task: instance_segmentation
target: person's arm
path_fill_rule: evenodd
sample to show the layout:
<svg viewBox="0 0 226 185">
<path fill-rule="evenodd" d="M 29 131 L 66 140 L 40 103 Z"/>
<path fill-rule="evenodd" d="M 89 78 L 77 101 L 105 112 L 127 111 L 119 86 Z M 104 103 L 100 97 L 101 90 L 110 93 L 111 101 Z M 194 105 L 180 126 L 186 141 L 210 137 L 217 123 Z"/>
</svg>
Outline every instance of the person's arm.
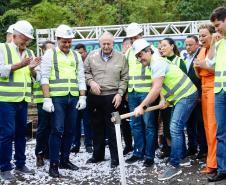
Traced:
<svg viewBox="0 0 226 185">
<path fill-rule="evenodd" d="M 78 66 L 78 70 L 77 68 L 78 72 L 77 74 L 78 84 L 79 88 L 80 96 L 85 96 L 86 91 L 87 87 L 86 89 L 85 77 L 84 70 L 84 65 L 82 59 L 80 55 L 78 55 L 78 63 L 79 61 Z"/>
<path fill-rule="evenodd" d="M 47 50 L 45 54 L 43 55 L 42 60 L 40 67 L 41 75 L 41 82 L 43 94 L 44 97 L 46 98 L 50 97 L 49 90 L 49 79 L 51 71 L 52 65 L 52 59 L 53 61 L 52 56 L 53 56 L 52 54 L 52 50 Z"/>
<path fill-rule="evenodd" d="M 146 97 L 138 107 L 137 106 L 134 112 L 136 117 L 144 114 L 145 108 L 147 107 L 157 99 L 160 94 L 163 83 L 164 77 L 159 77 L 155 79 L 153 79 L 153 80 L 151 89 Z"/>
<path fill-rule="evenodd" d="M 93 55 L 93 53 L 90 53 L 85 60 L 84 65 L 85 63 L 85 76 L 86 84 L 89 85 L 92 92 L 93 93 L 97 95 L 100 95 L 101 93 L 101 88 L 99 84 L 93 80 L 93 77 L 91 65 L 91 60 L 93 60 L 93 56 L 96 54 Z M 96 52 L 98 51 L 93 51 Z"/>
<path fill-rule="evenodd" d="M 140 105 L 134 110 L 135 116 L 138 116 L 144 114 L 144 108 L 146 107 L 153 102 L 154 102 L 159 95 L 160 94 L 165 76 L 169 69 L 169 64 L 160 58 L 155 61 L 152 61 L 151 67 L 152 75 L 152 85 L 151 89 L 146 97 Z"/>
<path fill-rule="evenodd" d="M 85 77 L 86 83 L 87 84 L 90 86 L 90 82 L 93 80 L 93 76 L 91 70 L 91 66 L 90 62 L 91 64 L 92 53 L 90 53 L 87 57 L 84 62 L 85 73 Z"/>
</svg>

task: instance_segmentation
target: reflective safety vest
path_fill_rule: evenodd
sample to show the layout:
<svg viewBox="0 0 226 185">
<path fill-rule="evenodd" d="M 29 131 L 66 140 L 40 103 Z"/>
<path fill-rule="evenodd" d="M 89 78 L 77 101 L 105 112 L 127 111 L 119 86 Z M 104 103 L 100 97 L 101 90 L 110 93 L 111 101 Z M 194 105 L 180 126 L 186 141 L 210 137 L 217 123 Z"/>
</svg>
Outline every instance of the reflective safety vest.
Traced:
<svg viewBox="0 0 226 185">
<path fill-rule="evenodd" d="M 180 67 L 180 59 L 182 59 L 178 56 L 174 56 L 176 57 L 170 62 L 173 64 L 178 65 L 176 66 Z"/>
<path fill-rule="evenodd" d="M 22 68 L 10 73 L 9 77 L 5 78 L 4 77 L 0 77 L 0 101 L 3 102 L 20 102 L 22 101 L 31 102 L 31 74 L 30 70 L 28 66 Z M 3 51 L 5 60 L 4 63 L 6 65 L 12 65 L 21 62 L 21 60 L 16 49 L 12 44 L 2 43 L 0 46 Z M 27 49 L 26 50 L 26 55 L 30 57 L 33 56 L 33 52 L 31 50 Z"/>
<path fill-rule="evenodd" d="M 133 92 L 131 91 L 140 92 L 149 92 L 151 88 L 152 85 L 151 72 L 148 68 L 148 67 L 143 66 L 137 59 L 132 48 L 131 48 L 127 51 L 126 56 L 126 58 L 128 62 L 129 66 L 129 73 L 128 88 L 128 92 Z"/>
<path fill-rule="evenodd" d="M 32 91 L 33 95 L 33 102 L 36 103 L 43 103 L 44 102 L 42 89 L 41 86 L 40 82 L 37 82 L 37 81 L 33 83 Z"/>
<path fill-rule="evenodd" d="M 226 39 L 224 38 L 222 39 L 221 39 L 217 45 L 216 51 L 215 62 L 215 78 L 214 89 L 214 93 L 218 93 L 219 92 L 223 89 L 225 92 L 226 90 Z"/>
<path fill-rule="evenodd" d="M 79 96 L 79 91 L 77 78 L 78 66 L 79 59 L 78 58 L 79 54 L 75 51 L 70 50 L 70 51 L 67 56 L 67 62 L 65 59 L 65 55 L 60 50 L 56 51 L 55 47 L 53 50 L 53 56 L 51 72 L 49 82 L 49 88 L 50 96 L 65 96 L 69 94 L 69 93 L 73 96 Z M 80 56 L 80 61 L 82 61 L 81 57 Z"/>
<path fill-rule="evenodd" d="M 188 96 L 192 94 L 197 91 L 197 89 L 188 76 L 177 66 L 173 64 L 169 64 L 169 69 L 165 76 L 165 77 L 163 81 L 163 86 L 161 90 L 162 95 L 164 96 L 167 102 L 169 102 L 170 105 L 175 105 L 179 100 Z"/>
</svg>

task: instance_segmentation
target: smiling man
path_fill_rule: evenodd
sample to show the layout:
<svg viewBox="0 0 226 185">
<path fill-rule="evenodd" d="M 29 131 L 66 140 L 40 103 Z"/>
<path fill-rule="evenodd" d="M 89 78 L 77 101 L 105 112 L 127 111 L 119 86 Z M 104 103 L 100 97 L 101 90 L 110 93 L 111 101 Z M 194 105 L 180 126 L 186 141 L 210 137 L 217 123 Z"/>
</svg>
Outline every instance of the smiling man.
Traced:
<svg viewBox="0 0 226 185">
<path fill-rule="evenodd" d="M 51 113 L 51 131 L 49 141 L 49 154 L 50 162 L 49 175 L 52 177 L 59 177 L 58 167 L 62 169 L 78 170 L 78 167 L 69 161 L 70 150 L 73 139 L 73 134 L 76 124 L 78 110 L 83 110 L 86 106 L 86 98 L 85 93 L 86 87 L 85 82 L 84 69 L 82 59 L 79 53 L 70 49 L 74 35 L 72 29 L 66 25 L 59 25 L 55 31 L 55 35 L 57 39 L 57 47 L 46 51 L 42 59 L 43 61 L 41 67 L 41 81 L 44 99 L 43 108 L 46 111 Z"/>
<path fill-rule="evenodd" d="M 90 91 L 88 96 L 90 113 L 91 126 L 93 133 L 93 149 L 94 147 L 93 156 L 86 163 L 96 163 L 104 160 L 105 150 L 105 134 L 107 134 L 106 136 L 109 140 L 109 146 L 111 157 L 111 167 L 114 168 L 119 164 L 114 123 L 111 122 L 111 113 L 117 111 L 121 103 L 123 94 L 126 92 L 128 77 L 128 65 L 123 54 L 118 52 L 113 49 L 114 38 L 112 34 L 108 32 L 106 32 L 100 37 L 99 42 L 101 48 L 90 53 L 87 57 L 85 61 L 85 70 L 86 82 L 90 87 Z"/>
<path fill-rule="evenodd" d="M 144 66 L 148 66 L 152 76 L 152 86 L 148 94 L 139 106 L 134 109 L 135 116 L 139 116 L 144 114 L 145 108 L 151 104 L 159 96 L 160 92 L 164 97 L 166 99 L 167 103 L 174 106 L 171 119 L 170 126 L 171 142 L 171 146 L 170 165 L 166 168 L 164 172 L 158 176 L 158 180 L 166 180 L 171 178 L 181 173 L 180 164 L 182 153 L 185 146 L 184 135 L 184 128 L 189 117 L 197 102 L 198 96 L 197 89 L 191 81 L 181 70 L 178 66 L 172 64 L 164 58 L 159 57 L 155 57 L 151 54 L 153 53 L 149 43 L 143 39 L 139 39 L 133 43 L 134 52 L 137 58 Z"/>
</svg>

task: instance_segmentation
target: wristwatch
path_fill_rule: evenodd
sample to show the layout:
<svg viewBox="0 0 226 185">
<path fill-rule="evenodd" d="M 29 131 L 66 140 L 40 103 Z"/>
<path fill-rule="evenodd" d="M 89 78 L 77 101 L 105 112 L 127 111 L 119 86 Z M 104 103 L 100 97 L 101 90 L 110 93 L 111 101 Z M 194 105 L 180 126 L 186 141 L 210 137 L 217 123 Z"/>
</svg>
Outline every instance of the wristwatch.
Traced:
<svg viewBox="0 0 226 185">
<path fill-rule="evenodd" d="M 143 109 L 146 110 L 147 108 L 146 104 L 144 107 L 143 105 Z"/>
</svg>

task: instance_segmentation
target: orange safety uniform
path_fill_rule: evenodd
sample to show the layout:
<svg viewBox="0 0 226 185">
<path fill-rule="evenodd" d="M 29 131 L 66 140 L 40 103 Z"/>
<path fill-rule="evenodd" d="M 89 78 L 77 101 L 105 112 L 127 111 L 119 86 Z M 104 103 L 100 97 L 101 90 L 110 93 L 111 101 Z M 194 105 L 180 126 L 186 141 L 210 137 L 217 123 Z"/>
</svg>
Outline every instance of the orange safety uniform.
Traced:
<svg viewBox="0 0 226 185">
<path fill-rule="evenodd" d="M 205 69 L 198 68 L 198 73 L 201 79 L 202 87 L 202 109 L 204 124 L 208 148 L 207 162 L 206 163 L 208 168 L 217 168 L 216 151 L 217 142 L 216 135 L 217 126 L 216 122 L 214 106 L 214 72 L 209 71 Z M 197 57 L 202 63 L 206 57 L 207 53 L 208 50 L 206 48 L 202 48 L 198 56 Z"/>
</svg>

